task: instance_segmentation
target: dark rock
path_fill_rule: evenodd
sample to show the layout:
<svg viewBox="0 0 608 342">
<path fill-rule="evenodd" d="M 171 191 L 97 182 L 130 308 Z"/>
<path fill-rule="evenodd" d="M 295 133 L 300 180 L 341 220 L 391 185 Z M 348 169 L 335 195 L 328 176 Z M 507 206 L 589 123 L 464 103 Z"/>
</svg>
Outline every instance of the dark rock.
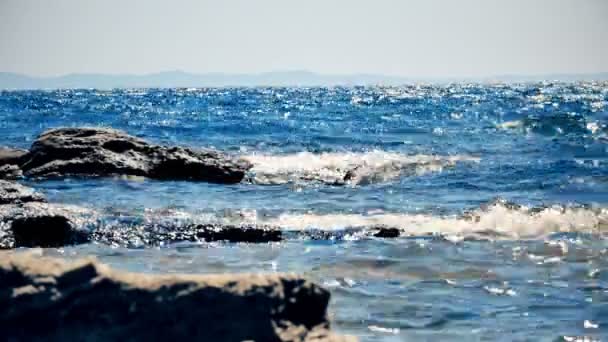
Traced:
<svg viewBox="0 0 608 342">
<path fill-rule="evenodd" d="M 11 229 L 13 233 L 16 247 L 61 247 L 71 244 L 83 243 L 88 241 L 86 232 L 79 231 L 74 229 L 71 222 L 67 217 L 59 215 L 39 215 L 35 216 L 18 217 L 14 219 L 11 224 Z"/>
<path fill-rule="evenodd" d="M 8 164 L 0 166 L 0 179 L 14 180 L 22 178 L 23 174 L 21 169 L 17 165 L 11 164 Z"/>
<path fill-rule="evenodd" d="M 24 150 L 5 147 L 0 147 L 0 179 L 9 179 L 14 180 L 22 177 L 22 172 L 19 166 L 22 163 L 28 152 Z"/>
<path fill-rule="evenodd" d="M 258 225 L 234 225 L 212 224 L 195 224 L 169 220 L 165 223 L 163 219 L 159 218 L 145 223 L 135 222 L 131 223 L 123 221 L 119 222 L 106 222 L 94 230 L 91 235 L 92 240 L 112 245 L 118 245 L 130 247 L 155 246 L 179 242 L 199 242 L 203 241 L 210 242 L 216 241 L 262 243 L 282 241 L 282 231 L 273 227 Z"/>
<path fill-rule="evenodd" d="M 16 341 L 37 340 L 43 341 L 85 340 L 98 341 L 121 340 L 137 341 L 166 340 L 223 341 L 343 341 L 355 339 L 335 335 L 330 332 L 326 311 L 330 295 L 326 290 L 302 278 L 284 275 L 152 275 L 118 272 L 93 260 L 80 260 L 70 263 L 57 259 L 29 255 L 25 253 L 5 253 L 0 258 L 0 328 L 4 339 Z"/>
<path fill-rule="evenodd" d="M 378 227 L 378 231 L 374 233 L 374 237 L 387 238 L 396 238 L 400 236 L 400 231 L 398 228 L 388 227 Z"/>
<path fill-rule="evenodd" d="M 196 227 L 197 231 L 197 237 L 209 241 L 249 242 L 253 243 L 274 242 L 281 241 L 282 237 L 281 230 L 275 228 L 254 226 L 245 226 L 215 225 L 210 224 L 206 225 L 200 225 Z"/>
<path fill-rule="evenodd" d="M 60 177 L 73 175 L 92 176 L 123 175 L 143 176 L 158 179 L 193 180 L 223 183 L 239 183 L 252 165 L 245 161 L 233 158 L 214 150 L 197 150 L 181 147 L 169 147 L 150 144 L 143 140 L 117 130 L 96 128 L 61 128 L 46 131 L 34 142 L 26 159 L 21 167 L 27 177 Z"/>
<path fill-rule="evenodd" d="M 4 181 L 6 180 L 0 180 L 0 205 L 5 204 L 11 204 L 31 202 L 44 202 L 45 200 L 43 195 L 30 188 L 24 186 L 14 182 Z"/>
<path fill-rule="evenodd" d="M 0 147 L 0 166 L 12 164 L 13 165 L 19 165 L 22 163 L 28 152 L 27 150 L 17 149 L 6 147 Z"/>
<path fill-rule="evenodd" d="M 59 247 L 71 244 L 88 242 L 88 232 L 84 230 L 86 218 L 91 216 L 90 212 L 81 208 L 49 204 L 45 202 L 44 196 L 30 188 L 24 186 L 17 183 L 0 180 L 0 248 L 33 247 Z"/>
<path fill-rule="evenodd" d="M 90 231 L 95 228 L 98 223 L 93 212 L 82 208 L 49 204 L 37 202 L 27 202 L 29 203 L 0 205 L 0 249 L 23 247 L 61 247 L 67 245 L 89 242 Z"/>
<path fill-rule="evenodd" d="M 312 228 L 301 230 L 284 230 L 283 234 L 285 238 L 300 239 L 323 240 L 343 241 L 344 240 L 354 239 L 365 235 L 365 231 L 364 227 L 348 227 L 341 229 L 334 229 L 328 230 Z"/>
<path fill-rule="evenodd" d="M 348 182 L 354 180 L 356 176 L 356 173 L 357 169 L 361 166 L 358 166 L 354 168 L 347 171 L 344 176 L 343 181 L 344 182 Z"/>
</svg>

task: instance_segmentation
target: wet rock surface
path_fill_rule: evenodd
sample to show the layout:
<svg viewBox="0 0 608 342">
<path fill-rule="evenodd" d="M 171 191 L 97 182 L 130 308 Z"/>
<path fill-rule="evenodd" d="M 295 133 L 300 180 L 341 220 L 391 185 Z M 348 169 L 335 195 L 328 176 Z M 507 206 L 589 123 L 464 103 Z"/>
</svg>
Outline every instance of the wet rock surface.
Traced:
<svg viewBox="0 0 608 342">
<path fill-rule="evenodd" d="M 33 189 L 14 182 L 0 180 L 0 249 L 23 247 L 60 247 L 71 244 L 88 242 L 87 222 L 91 216 L 91 212 L 81 208 L 70 206 L 65 206 L 46 203 L 44 196 Z"/>
<path fill-rule="evenodd" d="M 23 161 L 27 155 L 28 151 L 20 149 L 16 149 L 7 147 L 0 147 L 0 179 L 6 179 L 13 180 L 21 178 L 23 175 L 22 171 L 19 166 Z"/>
<path fill-rule="evenodd" d="M 107 244 L 130 247 L 155 246 L 179 242 L 211 242 L 215 241 L 261 243 L 275 242 L 283 240 L 282 232 L 278 228 L 260 225 L 227 225 L 214 223 L 204 224 L 196 224 L 175 222 L 171 223 L 150 222 L 141 224 L 137 223 L 117 222 L 108 222 L 93 231 L 91 235 L 92 240 Z"/>
<path fill-rule="evenodd" d="M 12 164 L 16 165 L 20 165 L 22 163 L 28 152 L 27 150 L 13 148 L 7 147 L 0 147 L 0 166 Z"/>
<path fill-rule="evenodd" d="M 0 249 L 23 247 L 57 247 L 94 241 L 112 245 L 118 245 L 130 247 L 157 246 L 169 243 L 188 241 L 205 242 L 219 241 L 259 243 L 280 241 L 282 237 L 281 231 L 272 227 L 260 225 L 232 225 L 212 223 L 203 224 L 184 221 L 176 221 L 160 215 L 148 219 L 142 223 L 140 218 L 128 219 L 118 221 L 107 218 L 92 210 L 75 206 L 47 203 L 43 195 L 30 188 L 17 183 L 0 180 Z"/>
<path fill-rule="evenodd" d="M 189 242 L 201 243 L 218 241 L 240 243 L 265 243 L 295 240 L 316 240 L 341 241 L 374 238 L 397 238 L 401 236 L 401 229 L 389 227 L 349 227 L 342 229 L 325 230 L 319 229 L 292 230 L 283 227 L 261 224 L 192 223 L 187 220 L 182 221 L 154 216 L 152 219 L 148 218 L 143 221 L 139 219 L 113 220 L 107 220 L 92 231 L 90 240 L 110 245 L 134 248 L 169 245 L 174 243 Z"/>
<path fill-rule="evenodd" d="M 14 182 L 0 180 L 0 205 L 7 204 L 14 204 L 30 202 L 45 202 L 44 196 L 33 189 Z"/>
<path fill-rule="evenodd" d="M 178 219 L 170 213 L 153 213 L 145 216 L 99 212 L 89 209 L 70 205 L 47 203 L 43 195 L 30 188 L 14 182 L 0 180 L 0 250 L 21 247 L 59 247 L 90 242 L 97 242 L 109 245 L 136 248 L 184 242 L 208 242 L 223 241 L 227 242 L 260 243 L 276 242 L 288 239 L 340 240 L 370 237 L 393 238 L 401 235 L 397 228 L 379 227 L 370 230 L 365 227 L 353 227 L 331 231 L 315 229 L 291 230 L 275 226 L 262 224 L 240 223 L 196 222 L 196 216 L 189 219 Z"/>
<path fill-rule="evenodd" d="M 17 165 L 11 164 L 8 164 L 0 166 L 0 179 L 15 180 L 22 178 L 23 174 L 21 169 Z"/>
<path fill-rule="evenodd" d="M 0 330 L 6 339 L 15 341 L 114 340 L 146 341 L 150 340 L 255 341 L 344 341 L 353 339 L 335 335 L 330 332 L 326 311 L 330 295 L 328 291 L 302 278 L 283 275 L 148 275 L 116 271 L 93 260 L 80 260 L 70 263 L 60 260 L 23 253 L 3 252 L 0 259 L 0 303 L 4 309 L 0 311 Z"/>
<path fill-rule="evenodd" d="M 59 247 L 90 242 L 97 242 L 109 245 L 136 248 L 151 246 L 160 246 L 173 243 L 186 242 L 213 242 L 217 241 L 255 243 L 279 242 L 284 238 L 280 229 L 261 225 L 230 225 L 214 223 L 202 224 L 195 224 L 184 222 L 158 222 L 138 223 L 105 219 L 103 215 L 89 209 L 72 206 L 44 203 L 31 202 L 19 204 L 0 205 L 0 248 L 4 249 L 22 247 Z"/>
<path fill-rule="evenodd" d="M 380 226 L 381 227 L 376 227 L 377 229 L 373 236 L 375 237 L 384 238 L 396 238 L 400 236 L 401 231 L 397 228 L 392 227 Z"/>
<path fill-rule="evenodd" d="M 157 179 L 190 180 L 224 183 L 239 183 L 251 166 L 248 162 L 234 158 L 213 150 L 197 150 L 181 147 L 170 147 L 151 144 L 143 140 L 114 129 L 90 128 L 60 128 L 43 132 L 33 144 L 28 154 L 24 156 L 20 166 L 25 176 L 30 177 L 100 176 L 117 175 L 125 175 L 142 176 Z"/>
<path fill-rule="evenodd" d="M 0 205 L 0 249 L 23 247 L 57 247 L 88 242 L 90 233 L 99 223 L 93 211 L 73 206 L 58 205 L 39 202 L 27 202 L 29 203 L 10 204 Z"/>
</svg>

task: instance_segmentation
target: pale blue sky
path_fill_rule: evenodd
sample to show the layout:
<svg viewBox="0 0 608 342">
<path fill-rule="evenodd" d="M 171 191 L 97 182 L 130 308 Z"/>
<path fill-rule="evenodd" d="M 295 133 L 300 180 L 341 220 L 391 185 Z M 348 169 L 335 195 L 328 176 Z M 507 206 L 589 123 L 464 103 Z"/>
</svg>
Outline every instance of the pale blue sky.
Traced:
<svg viewBox="0 0 608 342">
<path fill-rule="evenodd" d="M 582 73 L 608 71 L 608 0 L 383 0 L 367 1 L 315 0 L 309 1 L 273 0 L 162 1 L 88 0 L 0 0 L 0 70 L 46 76 L 78 72 L 111 73 L 148 73 L 168 70 L 243 73 L 298 69 L 327 73 L 375 73 L 413 77 L 473 77 L 509 74 Z"/>
</svg>

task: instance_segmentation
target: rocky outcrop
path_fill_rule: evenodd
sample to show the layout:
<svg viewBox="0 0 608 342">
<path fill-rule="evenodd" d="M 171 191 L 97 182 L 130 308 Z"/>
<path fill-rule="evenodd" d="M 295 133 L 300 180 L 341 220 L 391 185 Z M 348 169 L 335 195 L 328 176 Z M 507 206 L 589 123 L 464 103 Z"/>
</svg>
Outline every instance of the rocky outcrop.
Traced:
<svg viewBox="0 0 608 342">
<path fill-rule="evenodd" d="M 197 150 L 181 147 L 171 147 L 155 145 L 117 130 L 97 128 L 61 128 L 47 131 L 40 135 L 33 144 L 28 154 L 22 157 L 20 167 L 26 177 L 100 176 L 115 175 L 124 175 L 143 176 L 156 179 L 191 180 L 221 183 L 239 183 L 251 165 L 245 161 L 231 157 L 214 150 Z"/>
<path fill-rule="evenodd" d="M 82 243 L 88 241 L 89 230 L 93 227 L 88 223 L 96 221 L 91 219 L 93 212 L 79 207 L 51 204 L 47 203 L 43 195 L 30 188 L 17 183 L 0 180 L 0 249 L 23 247 L 60 247 L 71 244 Z"/>
<path fill-rule="evenodd" d="M 102 243 L 129 247 L 156 246 L 179 242 L 212 242 L 217 241 L 236 242 L 259 243 L 275 242 L 283 240 L 282 231 L 275 227 L 260 225 L 230 225 L 213 223 L 201 224 L 174 222 L 164 222 L 157 220 L 141 224 L 130 224 L 126 222 L 107 222 L 93 231 L 91 235 L 91 239 Z"/>
<path fill-rule="evenodd" d="M 393 227 L 382 226 L 381 226 L 374 227 L 378 230 L 373 234 L 374 237 L 385 238 L 395 238 L 399 237 L 401 233 L 400 229 Z"/>
<path fill-rule="evenodd" d="M 23 174 L 21 169 L 20 169 L 18 165 L 11 164 L 8 164 L 0 166 L 0 179 L 14 180 L 22 178 Z"/>
<path fill-rule="evenodd" d="M 27 154 L 27 150 L 16 149 L 5 147 L 0 147 L 0 179 L 9 179 L 14 180 L 22 177 L 22 172 L 19 166 L 23 161 Z"/>
<path fill-rule="evenodd" d="M 44 202 L 45 200 L 43 195 L 30 188 L 24 186 L 14 182 L 4 181 L 6 180 L 0 180 L 0 205 L 5 204 L 14 204 L 30 202 Z"/>
<path fill-rule="evenodd" d="M 133 247 L 162 245 L 168 243 L 188 241 L 218 241 L 258 243 L 280 241 L 282 237 L 281 231 L 268 226 L 258 225 L 197 224 L 185 222 L 164 221 L 162 217 L 158 217 L 145 224 L 137 223 L 104 221 L 102 216 L 91 210 L 74 206 L 47 203 L 43 195 L 28 187 L 12 182 L 0 180 L 0 249 L 23 247 L 57 247 L 88 242 L 92 240 L 108 244 Z"/>
<path fill-rule="evenodd" d="M 7 147 L 0 147 L 0 166 L 9 164 L 20 165 L 27 154 L 27 150 L 11 148 Z"/>
<path fill-rule="evenodd" d="M 25 203 L 9 204 L 0 205 L 0 249 L 23 247 L 62 247 L 68 245 L 88 242 L 91 231 L 96 228 L 99 223 L 93 211 L 78 207 L 37 202 L 29 202 Z"/>
<path fill-rule="evenodd" d="M 70 205 L 46 203 L 44 196 L 32 189 L 16 183 L 0 180 L 0 249 L 23 247 L 59 247 L 93 241 L 116 246 L 133 247 L 158 246 L 182 242 L 212 242 L 216 241 L 258 243 L 278 242 L 287 239 L 304 239 L 335 240 L 350 239 L 354 237 L 363 238 L 371 236 L 383 238 L 394 238 L 400 235 L 400 229 L 382 226 L 370 227 L 350 227 L 339 230 L 320 230 L 316 229 L 292 230 L 270 225 L 246 223 L 239 224 L 217 223 L 199 223 L 194 216 L 192 220 L 175 218 L 168 214 L 134 215 L 122 214 L 117 216 L 112 213 L 105 213 Z"/>
<path fill-rule="evenodd" d="M 282 231 L 272 227 L 260 225 L 197 224 L 176 222 L 168 223 L 157 221 L 142 224 L 104 219 L 103 215 L 91 210 L 75 206 L 34 202 L 0 205 L 0 249 L 23 247 L 60 247 L 93 241 L 109 245 L 129 247 L 159 246 L 179 242 L 212 242 L 216 241 L 258 243 L 282 241 Z"/>
<path fill-rule="evenodd" d="M 385 226 L 362 226 L 328 230 L 311 228 L 299 230 L 294 230 L 284 227 L 262 224 L 245 223 L 239 224 L 213 223 L 193 223 L 186 219 L 173 219 L 169 216 L 155 215 L 151 217 L 137 217 L 127 218 L 123 216 L 120 220 L 112 219 L 105 222 L 93 230 L 89 239 L 105 244 L 135 248 L 150 246 L 160 246 L 183 242 L 208 242 L 223 241 L 228 242 L 263 243 L 276 242 L 288 240 L 317 240 L 338 241 L 358 239 L 381 238 L 386 239 L 399 238 L 403 232 L 400 228 Z"/>
<path fill-rule="evenodd" d="M 328 291 L 302 278 L 284 275 L 151 275 L 128 273 L 114 270 L 93 260 L 80 260 L 71 262 L 19 253 L 4 252 L 0 257 L 0 329 L 5 340 L 17 341 L 84 341 L 128 340 L 133 341 L 170 340 L 220 341 L 345 341 L 354 339 L 335 335 L 330 332 L 326 311 L 330 295 Z"/>
</svg>

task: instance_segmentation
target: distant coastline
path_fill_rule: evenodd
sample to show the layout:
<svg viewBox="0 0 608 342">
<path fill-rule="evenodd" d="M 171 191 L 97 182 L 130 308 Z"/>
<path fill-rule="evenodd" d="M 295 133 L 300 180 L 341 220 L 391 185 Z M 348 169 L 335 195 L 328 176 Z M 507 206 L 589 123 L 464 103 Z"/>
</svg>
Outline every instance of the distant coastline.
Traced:
<svg viewBox="0 0 608 342">
<path fill-rule="evenodd" d="M 117 88 L 165 88 L 188 87 L 218 87 L 241 86 L 245 87 L 262 86 L 332 86 L 343 85 L 347 86 L 364 85 L 398 85 L 418 83 L 429 83 L 474 82 L 484 83 L 495 82 L 505 82 L 509 83 L 520 82 L 559 81 L 571 82 L 578 81 L 608 81 L 608 72 L 585 74 L 510 75 L 506 75 L 478 78 L 413 78 L 372 74 L 323 74 L 306 71 L 286 71 L 251 74 L 207 73 L 200 74 L 177 71 L 167 71 L 156 73 L 139 75 L 129 74 L 72 74 L 50 77 L 39 77 L 7 72 L 0 72 L 0 89 L 53 89 L 86 88 L 108 89 Z"/>
</svg>

